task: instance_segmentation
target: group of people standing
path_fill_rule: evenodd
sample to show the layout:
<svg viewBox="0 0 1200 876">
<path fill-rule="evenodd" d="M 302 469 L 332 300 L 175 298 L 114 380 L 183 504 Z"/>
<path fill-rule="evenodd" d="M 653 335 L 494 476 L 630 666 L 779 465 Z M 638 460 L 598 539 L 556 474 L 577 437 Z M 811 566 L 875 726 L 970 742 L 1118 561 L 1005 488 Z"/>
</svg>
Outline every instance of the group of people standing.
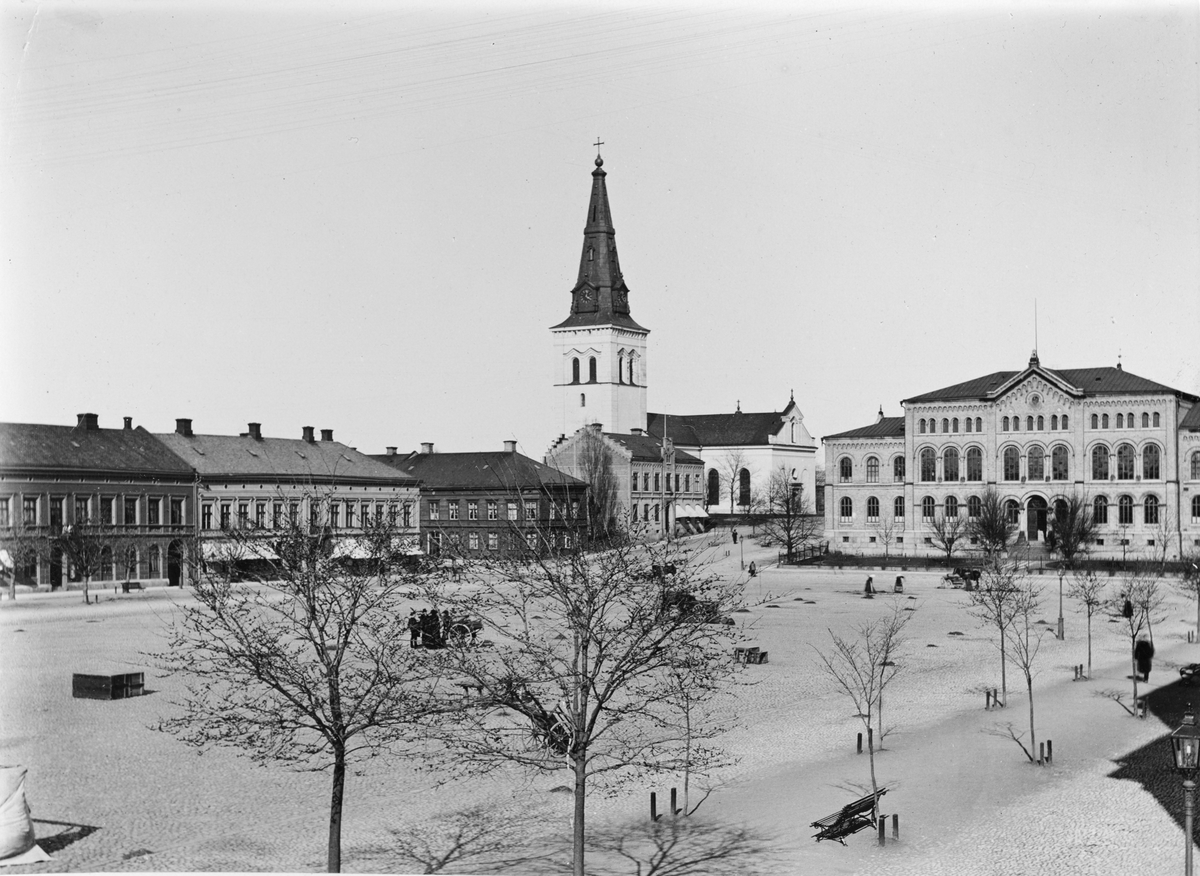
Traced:
<svg viewBox="0 0 1200 876">
<path fill-rule="evenodd" d="M 451 630 L 453 623 L 450 612 L 446 609 L 440 613 L 435 609 L 431 610 L 422 608 L 419 613 L 415 611 L 411 612 L 407 624 L 410 635 L 410 643 L 412 648 L 426 648 L 435 649 L 444 647 Z"/>
</svg>

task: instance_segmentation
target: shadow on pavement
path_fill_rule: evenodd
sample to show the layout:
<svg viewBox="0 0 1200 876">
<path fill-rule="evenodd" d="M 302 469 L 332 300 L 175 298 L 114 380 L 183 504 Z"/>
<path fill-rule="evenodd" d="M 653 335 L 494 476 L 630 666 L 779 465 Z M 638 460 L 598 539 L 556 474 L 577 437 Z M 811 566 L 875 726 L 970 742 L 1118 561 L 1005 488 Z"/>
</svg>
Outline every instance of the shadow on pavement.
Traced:
<svg viewBox="0 0 1200 876">
<path fill-rule="evenodd" d="M 38 845 L 46 852 L 52 855 L 57 853 L 76 842 L 89 836 L 101 828 L 95 826 L 33 818 Z M 50 825 L 59 829 L 48 832 L 41 829 L 40 825 Z"/>
<path fill-rule="evenodd" d="M 1200 688 L 1177 681 L 1152 691 L 1146 698 L 1148 712 L 1167 726 L 1164 732 L 1149 743 L 1118 758 L 1119 767 L 1108 775 L 1112 778 L 1133 781 L 1142 785 L 1177 824 L 1182 833 L 1184 826 L 1183 777 L 1176 771 L 1168 737 L 1180 724 L 1189 707 L 1200 717 Z M 1193 842 L 1200 836 L 1200 817 L 1193 826 Z"/>
</svg>

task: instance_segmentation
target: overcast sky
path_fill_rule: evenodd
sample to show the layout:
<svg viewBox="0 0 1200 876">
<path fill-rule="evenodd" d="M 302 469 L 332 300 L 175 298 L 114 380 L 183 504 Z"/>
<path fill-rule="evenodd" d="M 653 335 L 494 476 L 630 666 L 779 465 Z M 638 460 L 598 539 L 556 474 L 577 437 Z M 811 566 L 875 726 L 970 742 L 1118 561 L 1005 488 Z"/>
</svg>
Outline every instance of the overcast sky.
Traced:
<svg viewBox="0 0 1200 876">
<path fill-rule="evenodd" d="M 649 409 L 677 413 L 782 409 L 791 391 L 817 437 L 900 413 L 900 399 L 991 372 L 1024 368 L 1035 340 L 1046 367 L 1114 366 L 1191 393 L 1200 393 L 1200 155 L 1197 3 L 790 4 L 733 9 L 714 6 L 286 4 L 4 2 L 1 110 L 3 165 L 0 177 L 0 420 L 65 424 L 89 410 L 114 427 L 125 414 L 155 432 L 190 416 L 198 433 L 237 433 L 256 420 L 268 436 L 296 436 L 309 424 L 369 453 L 433 440 L 443 450 L 499 449 L 508 437 L 537 459 L 557 432 L 549 327 L 567 316 L 599 136 L 633 317 L 649 329 Z"/>
</svg>

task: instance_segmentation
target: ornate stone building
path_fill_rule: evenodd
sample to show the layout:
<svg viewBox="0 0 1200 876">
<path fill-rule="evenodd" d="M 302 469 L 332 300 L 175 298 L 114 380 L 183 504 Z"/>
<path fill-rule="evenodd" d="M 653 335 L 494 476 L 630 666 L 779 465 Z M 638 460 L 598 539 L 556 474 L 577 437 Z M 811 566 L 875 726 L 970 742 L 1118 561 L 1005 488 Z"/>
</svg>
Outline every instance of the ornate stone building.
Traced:
<svg viewBox="0 0 1200 876">
<path fill-rule="evenodd" d="M 850 552 L 918 554 L 936 552 L 929 525 L 939 517 L 977 515 L 980 496 L 989 486 L 998 490 L 1023 542 L 1035 545 L 1043 542 L 1056 501 L 1075 492 L 1087 498 L 1100 525 L 1092 555 L 1112 557 L 1165 553 L 1173 558 L 1200 545 L 1200 398 L 1112 367 L 1077 369 L 1043 368 L 1035 351 L 1024 371 L 998 372 L 906 399 L 902 417 L 878 417 L 874 424 L 824 437 L 826 461 L 825 531 L 832 549 Z"/>
</svg>

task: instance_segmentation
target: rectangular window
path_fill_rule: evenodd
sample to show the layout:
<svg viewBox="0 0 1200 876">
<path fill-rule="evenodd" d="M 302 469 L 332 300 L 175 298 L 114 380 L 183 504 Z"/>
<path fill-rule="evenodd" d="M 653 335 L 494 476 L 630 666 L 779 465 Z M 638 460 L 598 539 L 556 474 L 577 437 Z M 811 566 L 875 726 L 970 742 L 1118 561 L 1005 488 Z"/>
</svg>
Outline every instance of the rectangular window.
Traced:
<svg viewBox="0 0 1200 876">
<path fill-rule="evenodd" d="M 479 534 L 476 532 L 470 532 L 468 535 L 468 547 L 472 550 L 478 550 L 480 545 Z"/>
<path fill-rule="evenodd" d="M 180 498 L 172 498 L 170 501 L 170 522 L 172 526 L 180 526 L 184 524 L 183 515 L 183 500 Z"/>
<path fill-rule="evenodd" d="M 231 522 L 231 505 L 228 503 L 222 503 L 220 506 L 220 517 L 219 521 L 221 529 L 229 529 Z"/>
<path fill-rule="evenodd" d="M 528 531 L 526 534 L 526 546 L 533 551 L 537 549 L 537 531 Z"/>
<path fill-rule="evenodd" d="M 211 530 L 213 527 L 213 508 L 212 504 L 206 503 L 202 505 L 202 530 Z"/>
<path fill-rule="evenodd" d="M 147 523 L 152 526 L 159 526 L 161 523 L 161 499 L 157 498 L 151 498 L 147 500 Z"/>
<path fill-rule="evenodd" d="M 10 501 L 7 496 L 0 499 L 0 527 L 8 528 L 11 524 L 10 519 Z"/>
<path fill-rule="evenodd" d="M 371 521 L 370 512 L 370 503 L 364 502 L 361 505 L 361 525 L 365 528 L 369 526 Z"/>
<path fill-rule="evenodd" d="M 332 502 L 330 508 L 330 525 L 332 529 L 336 529 L 340 528 L 340 504 L 336 502 Z"/>
<path fill-rule="evenodd" d="M 534 502 L 527 502 L 525 505 L 525 519 L 528 521 L 536 521 L 538 516 L 538 503 Z"/>
<path fill-rule="evenodd" d="M 631 522 L 637 522 L 638 518 L 638 507 L 636 503 L 631 504 Z"/>
<path fill-rule="evenodd" d="M 395 503 L 388 503 L 387 512 L 388 516 L 387 519 L 389 526 L 395 526 L 398 520 L 399 506 Z M 402 524 L 406 526 L 411 525 L 410 503 L 405 503 L 404 508 L 404 520 L 409 522 Z"/>
<path fill-rule="evenodd" d="M 643 491 L 650 491 L 650 477 L 649 473 L 643 473 Z"/>
<path fill-rule="evenodd" d="M 124 513 L 123 522 L 126 526 L 135 525 L 138 523 L 137 507 L 138 503 L 136 498 L 128 497 L 124 499 L 123 508 Z"/>
<path fill-rule="evenodd" d="M 487 519 L 490 521 L 494 521 L 498 519 L 498 503 L 494 500 L 487 500 Z"/>
<path fill-rule="evenodd" d="M 656 493 L 661 491 L 661 473 L 655 471 L 654 476 L 654 490 Z"/>
<path fill-rule="evenodd" d="M 272 506 L 272 528 L 277 529 L 281 528 L 282 522 L 282 502 L 274 502 Z"/>
<path fill-rule="evenodd" d="M 691 493 L 690 478 L 690 474 L 684 474 L 684 493 Z"/>
<path fill-rule="evenodd" d="M 680 488 L 680 475 L 675 473 L 674 480 L 674 492 L 678 493 Z"/>
<path fill-rule="evenodd" d="M 402 526 L 409 529 L 412 525 L 412 503 L 407 502 L 403 504 Z M 391 522 L 395 523 L 395 505 L 391 505 Z"/>
<path fill-rule="evenodd" d="M 472 501 L 468 503 L 468 520 L 475 521 L 479 520 L 479 509 L 477 501 Z"/>
<path fill-rule="evenodd" d="M 102 497 L 100 501 L 101 503 L 101 522 L 107 525 L 111 525 L 115 524 L 114 513 L 115 507 L 113 497 Z"/>
<path fill-rule="evenodd" d="M 518 518 L 517 506 L 516 502 L 510 501 L 507 504 L 507 519 L 510 521 L 516 521 Z"/>
<path fill-rule="evenodd" d="M 902 536 L 897 536 L 896 539 L 896 544 L 900 544 L 904 543 L 904 537 Z"/>
<path fill-rule="evenodd" d="M 382 503 L 376 503 L 375 508 L 375 521 L 377 525 L 382 525 L 385 520 L 385 505 Z"/>
<path fill-rule="evenodd" d="M 246 528 L 249 521 L 249 503 L 243 502 L 238 503 L 237 520 L 237 524 L 238 528 Z"/>
<path fill-rule="evenodd" d="M 459 520 L 460 503 L 456 500 L 452 500 L 448 502 L 448 520 Z"/>
<path fill-rule="evenodd" d="M 38 497 L 23 497 L 23 524 L 27 526 L 34 526 L 38 525 Z"/>
<path fill-rule="evenodd" d="M 88 523 L 89 518 L 89 498 L 76 497 L 74 505 L 74 522 L 78 524 Z"/>
<path fill-rule="evenodd" d="M 310 531 L 315 531 L 319 529 L 321 524 L 321 509 L 318 501 L 314 500 L 310 500 L 309 507 L 309 523 Z"/>
<path fill-rule="evenodd" d="M 62 527 L 63 523 L 63 498 L 51 498 L 50 505 L 50 525 L 54 527 Z"/>
<path fill-rule="evenodd" d="M 346 527 L 352 530 L 355 526 L 355 520 L 356 504 L 348 501 L 345 508 L 346 514 Z"/>
<path fill-rule="evenodd" d="M 428 500 L 428 516 L 431 521 L 435 521 L 440 520 L 440 502 L 437 500 Z"/>
<path fill-rule="evenodd" d="M 289 502 L 289 513 L 288 524 L 292 526 L 299 527 L 302 523 L 300 515 L 300 508 L 298 502 Z"/>
<path fill-rule="evenodd" d="M 494 532 L 489 532 L 487 535 L 487 550 L 498 550 L 498 535 Z"/>
</svg>

